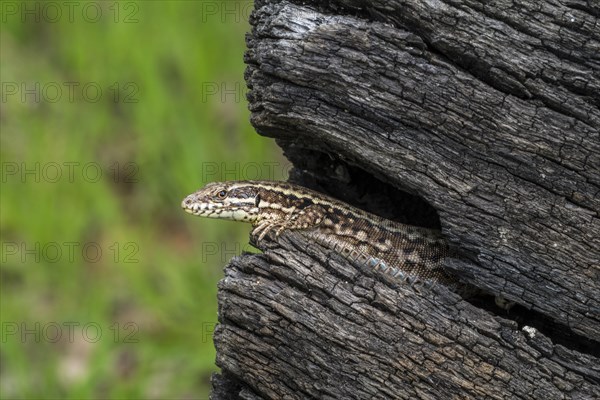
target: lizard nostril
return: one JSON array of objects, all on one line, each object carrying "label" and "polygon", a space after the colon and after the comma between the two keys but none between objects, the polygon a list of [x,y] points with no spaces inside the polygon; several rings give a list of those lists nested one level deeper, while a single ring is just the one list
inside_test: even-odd
[{"label": "lizard nostril", "polygon": [[190,209],[192,202],[193,204],[192,199],[188,198],[185,198],[182,202],[181,204],[182,208],[186,209]]}]

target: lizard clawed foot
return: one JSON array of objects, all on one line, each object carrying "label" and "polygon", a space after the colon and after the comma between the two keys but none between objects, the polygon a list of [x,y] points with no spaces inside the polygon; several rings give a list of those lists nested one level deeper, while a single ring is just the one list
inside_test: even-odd
[{"label": "lizard clawed foot", "polygon": [[286,227],[284,224],[278,223],[274,223],[271,221],[262,221],[252,230],[251,234],[257,238],[257,243],[260,243],[264,238],[271,230],[275,229],[275,235],[277,238]]},{"label": "lizard clawed foot", "polygon": [[254,228],[251,233],[252,236],[257,238],[257,243],[261,242],[264,237],[272,227],[272,224],[268,221],[263,221],[254,227]]},{"label": "lizard clawed foot", "polygon": [[286,228],[286,226],[284,225],[279,225],[278,229],[275,232],[275,236],[278,237],[279,237],[279,236]]}]

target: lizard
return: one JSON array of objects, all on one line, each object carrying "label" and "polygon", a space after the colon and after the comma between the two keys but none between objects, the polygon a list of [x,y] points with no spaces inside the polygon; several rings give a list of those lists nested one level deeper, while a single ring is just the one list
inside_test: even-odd
[{"label": "lizard", "polygon": [[457,280],[443,269],[443,261],[449,254],[449,248],[440,231],[395,222],[357,208],[325,194],[291,183],[275,181],[228,181],[211,183],[184,198],[181,205],[186,212],[198,216],[247,222],[253,225],[252,235],[259,244],[270,231],[277,237],[285,230],[299,231],[312,240],[350,260],[364,264],[376,271],[380,271],[394,278],[408,283],[414,287],[439,283],[453,287]]}]

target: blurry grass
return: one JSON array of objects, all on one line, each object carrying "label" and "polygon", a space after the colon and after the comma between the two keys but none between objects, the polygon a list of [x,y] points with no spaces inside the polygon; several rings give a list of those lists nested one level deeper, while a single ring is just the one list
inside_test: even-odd
[{"label": "blurry grass", "polygon": [[[249,9],[247,3],[186,1],[121,2],[119,19],[114,18],[115,1],[98,3],[107,17],[91,24],[75,10],[73,23],[64,16],[56,22],[3,14],[1,37],[1,82],[34,88],[37,82],[43,90],[55,82],[64,90],[58,102],[19,93],[3,98],[0,111],[2,179],[0,224],[2,234],[0,385],[2,398],[207,398],[215,356],[211,333],[217,318],[216,287],[226,260],[247,247],[249,226],[193,218],[180,210],[180,199],[210,180],[256,178],[241,174],[247,165],[259,166],[260,179],[284,179],[284,165],[274,143],[255,134],[249,124],[244,94],[210,93],[215,87],[244,89],[242,56]],[[74,100],[70,102],[65,82],[92,83],[104,90],[97,103],[85,98],[76,86]],[[47,180],[41,170],[51,163],[61,166],[63,175],[54,183]],[[102,177],[96,182],[81,168],[88,163],[102,167]],[[263,166],[262,161],[281,162],[274,176]],[[41,173],[21,176],[22,168],[34,169],[39,164]],[[63,163],[76,163],[72,182]],[[131,12],[138,22],[122,22]],[[15,175],[7,174],[8,167],[20,169]],[[56,326],[61,328],[62,337],[55,340]],[[94,244],[82,255],[84,244]],[[99,248],[103,253],[97,258],[93,250]],[[138,102],[124,102],[128,95]],[[74,328],[69,338],[68,323]],[[135,3],[139,8],[124,8]],[[33,10],[36,3],[26,2]]]}]

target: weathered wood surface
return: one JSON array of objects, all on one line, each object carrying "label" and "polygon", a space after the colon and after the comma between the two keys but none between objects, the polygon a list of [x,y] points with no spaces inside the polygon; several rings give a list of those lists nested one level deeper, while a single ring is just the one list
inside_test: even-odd
[{"label": "weathered wood surface", "polygon": [[412,399],[483,398],[588,399],[600,396],[600,360],[553,343],[541,333],[527,326],[519,328],[516,323],[473,306],[442,286],[418,295],[410,287],[394,285],[360,266],[349,265],[343,258],[307,241],[298,234],[286,234],[266,248],[264,255],[244,256],[234,259],[225,271],[225,277],[219,284],[219,313],[221,324],[216,328],[217,363],[232,379],[214,399],[236,398],[241,389],[257,398],[328,398],[351,399],[396,398]]},{"label": "weathered wood surface", "polygon": [[458,254],[446,263],[461,279],[494,294],[501,294],[520,305],[511,317],[475,302],[467,303],[442,287],[424,295],[381,279],[292,234],[265,249],[266,255],[236,257],[226,269],[219,293],[221,323],[216,331],[217,361],[224,375],[215,378],[213,399],[240,398],[592,398],[600,396],[600,371],[597,346],[600,333],[600,6],[593,2],[374,1],[341,1],[317,5],[271,1],[256,1],[246,59],[252,123],[260,134],[275,137],[297,167],[294,178],[377,212],[390,210],[383,187],[397,188],[421,197],[438,212],[440,226]]}]

